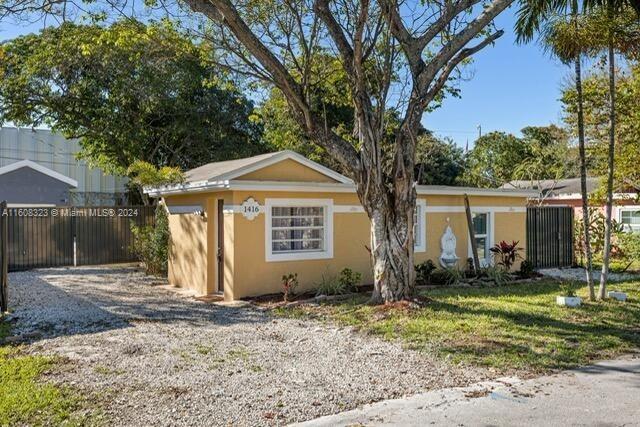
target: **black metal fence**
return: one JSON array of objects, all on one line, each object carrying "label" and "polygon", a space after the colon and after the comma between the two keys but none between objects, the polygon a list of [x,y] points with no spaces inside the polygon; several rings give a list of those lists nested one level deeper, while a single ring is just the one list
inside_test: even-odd
[{"label": "black metal fence", "polygon": [[143,206],[120,207],[12,207],[5,210],[8,223],[8,270],[13,271],[35,268],[81,265],[94,265],[135,261],[136,257],[132,251],[133,235],[131,231],[131,224],[142,225],[153,225],[155,207]]},{"label": "black metal fence", "polygon": [[570,267],[574,262],[574,241],[573,237],[574,227],[573,209],[569,207],[548,207],[527,207],[527,258],[536,268]]}]

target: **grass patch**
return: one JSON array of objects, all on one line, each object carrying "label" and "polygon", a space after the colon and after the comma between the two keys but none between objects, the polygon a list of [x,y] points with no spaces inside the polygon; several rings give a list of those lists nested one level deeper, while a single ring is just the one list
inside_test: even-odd
[{"label": "grass patch", "polygon": [[[33,355],[24,355],[19,347],[7,346],[0,346],[0,426],[19,425],[79,425],[94,424],[88,417],[75,415],[75,411],[82,409],[84,401],[77,393],[70,388],[62,387],[40,381],[41,374],[55,367],[55,358]],[[10,325],[0,320],[0,339],[10,335]]]},{"label": "grass patch", "polygon": [[586,301],[587,287],[578,290],[578,295],[583,297],[583,306],[573,309],[557,306],[554,299],[559,293],[559,283],[549,281],[529,284],[486,288],[447,288],[427,290],[420,293],[431,301],[424,307],[413,309],[402,307],[367,306],[365,296],[343,301],[330,302],[317,307],[299,306],[291,309],[281,308],[275,314],[295,317],[310,316],[352,326],[387,339],[400,339],[411,348],[432,352],[453,361],[492,367],[507,371],[545,372],[555,369],[566,369],[640,348],[640,281],[611,285],[610,289],[618,289],[629,293],[628,302],[607,301],[591,303]]}]

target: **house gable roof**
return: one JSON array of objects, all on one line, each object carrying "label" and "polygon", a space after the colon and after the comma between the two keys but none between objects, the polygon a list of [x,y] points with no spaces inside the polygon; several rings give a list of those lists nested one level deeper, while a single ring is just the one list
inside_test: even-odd
[{"label": "house gable roof", "polygon": [[26,167],[48,176],[57,180],[65,183],[69,185],[74,188],[77,188],[78,182],[75,180],[60,173],[39,164],[33,161],[25,159],[5,166],[0,168],[0,175],[6,174],[22,168]]},{"label": "house gable roof", "polygon": [[350,179],[299,154],[289,150],[285,150],[277,152],[264,154],[252,157],[234,160],[210,163],[188,171],[185,174],[187,183],[203,182],[228,181],[267,167],[285,160],[292,160],[321,174],[333,180],[338,183],[349,184],[353,183]]}]

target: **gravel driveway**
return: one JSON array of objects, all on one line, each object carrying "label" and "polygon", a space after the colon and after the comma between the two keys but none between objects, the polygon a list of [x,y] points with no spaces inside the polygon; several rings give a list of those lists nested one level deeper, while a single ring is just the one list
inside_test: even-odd
[{"label": "gravel driveway", "polygon": [[451,365],[425,354],[404,349],[399,345],[353,331],[307,320],[282,319],[253,308],[233,308],[197,301],[154,285],[154,281],[131,269],[75,268],[42,270],[10,274],[10,300],[17,334],[39,333],[43,336],[28,346],[29,353],[62,355],[63,367],[50,375],[50,380],[74,386],[99,399],[99,405],[112,425],[273,425],[305,420],[354,408],[366,403],[418,393],[438,388],[465,385],[488,378],[488,372]]}]

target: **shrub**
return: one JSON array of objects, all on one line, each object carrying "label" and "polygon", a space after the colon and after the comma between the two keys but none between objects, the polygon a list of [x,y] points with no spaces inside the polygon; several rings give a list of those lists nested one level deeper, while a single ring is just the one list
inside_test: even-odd
[{"label": "shrub", "polygon": [[527,278],[533,277],[535,272],[533,264],[528,260],[523,260],[520,266],[519,272],[518,273],[520,277]]},{"label": "shrub", "polygon": [[563,282],[560,284],[560,288],[561,296],[572,297],[573,297],[577,296],[576,291],[580,286],[579,284],[574,281],[566,281],[568,282]]},{"label": "shrub", "polygon": [[623,271],[627,270],[635,263],[640,263],[640,234],[625,232],[619,232],[615,234],[615,240],[617,248],[617,252],[615,254],[615,258],[619,260],[624,264]]},{"label": "shrub", "polygon": [[416,276],[416,280],[417,284],[422,285],[426,285],[430,284],[431,280],[431,275],[436,268],[435,264],[430,260],[424,262],[416,265],[415,268]]},{"label": "shrub", "polygon": [[290,274],[282,276],[283,296],[284,302],[288,302],[291,296],[295,295],[295,291],[299,284],[297,273]]},{"label": "shrub", "polygon": [[430,278],[432,284],[450,286],[455,284],[461,280],[464,276],[464,272],[456,267],[452,267],[448,268],[444,268],[435,270],[431,273]]},{"label": "shrub", "polygon": [[166,208],[160,204],[156,207],[155,214],[155,225],[138,227],[135,223],[131,222],[131,229],[133,236],[133,242],[132,247],[133,251],[144,266],[146,274],[158,276],[167,276],[168,251],[169,239],[170,236]]},{"label": "shrub", "polygon": [[515,261],[521,257],[519,253],[522,249],[517,246],[519,242],[517,241],[512,241],[512,243],[507,243],[506,241],[502,241],[490,249],[490,250],[498,260],[497,264],[503,266],[509,272]]},{"label": "shrub", "polygon": [[338,295],[345,294],[349,292],[349,288],[341,281],[333,275],[327,274],[323,274],[320,282],[315,284],[317,290],[315,295]]},{"label": "shrub", "polygon": [[350,291],[357,292],[357,287],[360,283],[362,279],[362,274],[358,272],[355,272],[349,268],[344,268],[339,275],[338,281],[345,291],[352,292]]},{"label": "shrub", "polygon": [[482,272],[485,276],[499,286],[506,285],[511,281],[511,277],[509,273],[506,269],[496,266],[488,266],[483,269]]}]

